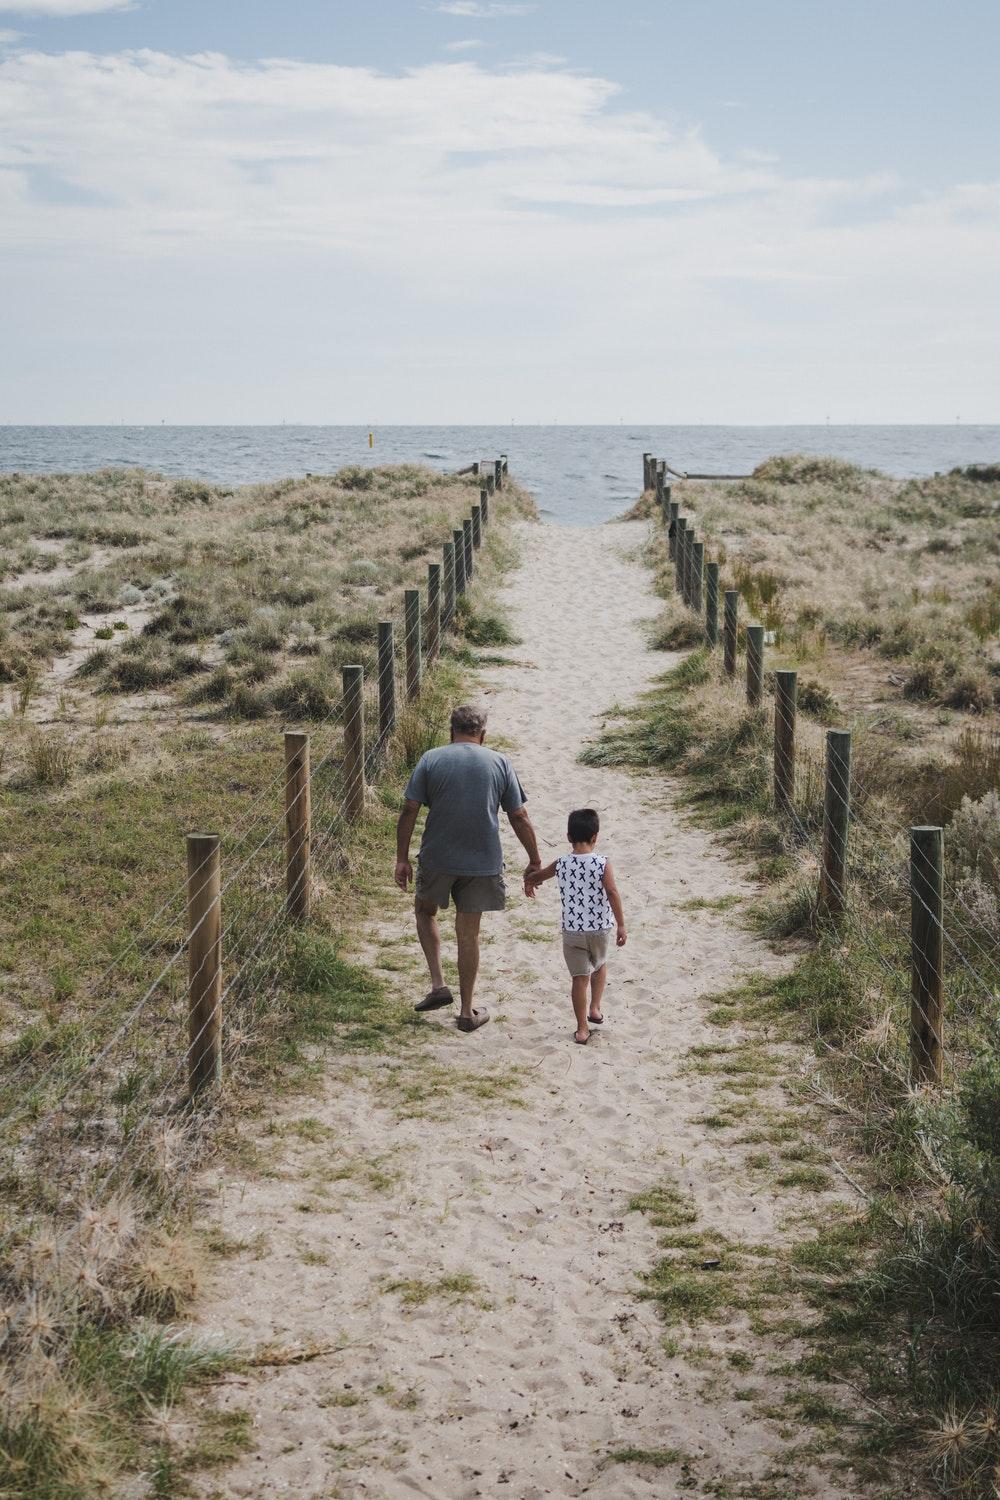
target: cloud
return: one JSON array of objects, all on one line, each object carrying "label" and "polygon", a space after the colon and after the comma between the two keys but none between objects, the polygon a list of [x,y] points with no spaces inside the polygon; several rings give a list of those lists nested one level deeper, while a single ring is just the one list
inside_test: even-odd
[{"label": "cloud", "polygon": [[488,0],[442,0],[435,7],[438,12],[445,14],[466,18],[492,19],[530,14],[535,8],[534,4],[520,3],[488,3]]},{"label": "cloud", "polygon": [[460,52],[471,51],[480,48],[483,44],[481,40],[477,39],[463,39],[449,42],[445,44],[445,50],[452,52]]},{"label": "cloud", "polygon": [[511,59],[505,66],[517,69],[528,69],[532,70],[548,68],[556,68],[567,65],[569,60],[566,56],[542,51],[537,51]]},{"label": "cloud", "polygon": [[26,15],[61,17],[70,17],[112,11],[133,9],[134,0],[0,0],[0,14],[9,12]]},{"label": "cloud", "polygon": [[[172,389],[189,389],[202,353],[213,365],[202,419],[263,415],[247,405],[269,367],[302,377],[301,416],[323,395],[322,420],[364,419],[364,393],[384,416],[474,420],[489,413],[492,391],[503,412],[552,411],[546,392],[559,384],[560,410],[593,420],[631,410],[748,420],[792,420],[815,383],[831,411],[830,382],[840,380],[869,421],[922,412],[940,387],[964,414],[995,385],[995,266],[1000,258],[1000,183],[967,183],[930,193],[883,176],[848,180],[790,175],[772,160],[719,153],[697,128],[675,129],[654,113],[625,108],[613,80],[544,66],[496,71],[462,58],[388,74],[368,68],[277,59],[248,64],[214,53],[183,57],[147,50],[108,55],[19,51],[0,58],[0,276],[26,333],[0,373],[2,409],[26,418],[31,387],[21,368],[47,349],[92,350],[94,389],[118,358],[101,343],[136,329],[135,366]],[[502,328],[502,353],[489,362],[472,359],[476,329]],[[878,383],[897,401],[926,405],[873,408],[863,394]],[[366,371],[370,386],[350,384],[349,371]],[[60,364],[69,385],[78,354]]]}]

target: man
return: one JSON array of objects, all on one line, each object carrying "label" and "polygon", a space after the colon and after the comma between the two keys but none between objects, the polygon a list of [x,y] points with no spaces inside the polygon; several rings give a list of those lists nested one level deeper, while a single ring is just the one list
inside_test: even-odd
[{"label": "man", "polygon": [[420,849],[415,892],[416,929],[430,971],[431,991],[414,1007],[418,1011],[429,1011],[453,1004],[453,993],[444,983],[441,965],[441,943],[437,912],[455,901],[461,1009],[456,1023],[461,1031],[473,1032],[490,1019],[486,1009],[474,1010],[472,1000],[479,964],[479,932],[482,912],[504,909],[506,892],[498,816],[501,806],[530,860],[524,873],[526,895],[535,895],[527,878],[541,868],[536,837],[524,806],[525,794],[508,758],[485,747],[486,713],[464,705],[451,713],[451,744],[424,753],[410,777],[397,827],[396,885],[405,892],[414,873],[409,858],[410,843],[421,805],[429,807]]}]

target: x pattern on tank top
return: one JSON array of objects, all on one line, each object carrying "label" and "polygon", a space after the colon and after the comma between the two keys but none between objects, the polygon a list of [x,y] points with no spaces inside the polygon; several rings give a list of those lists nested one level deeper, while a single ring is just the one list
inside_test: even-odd
[{"label": "x pattern on tank top", "polygon": [[562,929],[569,932],[593,932],[610,930],[614,925],[613,915],[603,882],[607,856],[590,854],[583,855],[571,854],[556,860],[556,874],[562,900]]}]

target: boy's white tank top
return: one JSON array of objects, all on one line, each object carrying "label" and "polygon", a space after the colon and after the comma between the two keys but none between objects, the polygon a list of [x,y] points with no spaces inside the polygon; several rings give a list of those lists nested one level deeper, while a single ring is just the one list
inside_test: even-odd
[{"label": "boy's white tank top", "polygon": [[570,853],[556,860],[556,874],[562,901],[562,930],[568,932],[593,932],[609,930],[615,925],[611,908],[603,883],[607,859],[606,855]]}]

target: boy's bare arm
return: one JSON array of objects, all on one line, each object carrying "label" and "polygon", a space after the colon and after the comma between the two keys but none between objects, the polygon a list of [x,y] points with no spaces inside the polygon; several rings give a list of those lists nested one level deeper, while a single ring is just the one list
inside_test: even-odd
[{"label": "boy's bare arm", "polygon": [[627,934],[621,898],[610,862],[605,865],[603,884],[615,919],[617,931],[616,936],[616,946],[624,946],[627,940]]},{"label": "boy's bare arm", "polygon": [[554,877],[556,872],[556,861],[553,862],[533,873],[529,878],[531,884],[536,885]]}]

